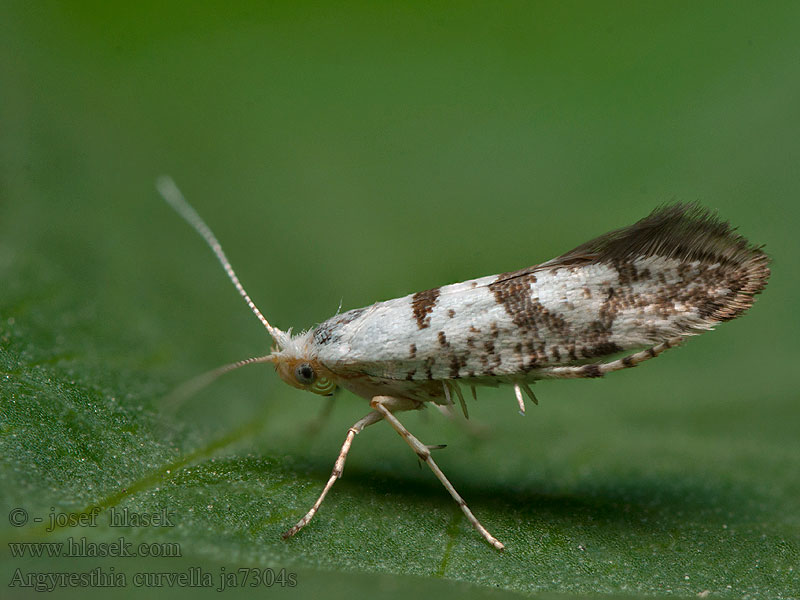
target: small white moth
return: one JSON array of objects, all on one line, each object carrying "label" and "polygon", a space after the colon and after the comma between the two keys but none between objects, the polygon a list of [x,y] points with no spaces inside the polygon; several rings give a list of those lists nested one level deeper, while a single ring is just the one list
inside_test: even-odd
[{"label": "small white moth", "polygon": [[[432,458],[430,449],[404,427],[395,413],[422,408],[427,403],[448,407],[457,397],[466,415],[466,404],[459,384],[470,385],[474,397],[476,385],[512,384],[520,411],[525,411],[523,392],[536,403],[530,384],[540,379],[594,377],[636,365],[696,334],[742,314],[768,282],[768,256],[697,204],[663,206],[633,225],[596,238],[553,260],[522,270],[457,283],[345,312],[294,336],[271,325],[245,291],[213,233],[186,200],[170,177],[161,177],[156,187],[169,204],[206,240],[236,288],[275,342],[270,354],[240,361],[217,369],[203,378],[203,384],[222,374],[246,365],[269,362],[289,386],[329,396],[338,385],[369,400],[370,412],[349,428],[331,475],[317,501],[302,519],[283,535],[289,538],[310,522],[342,470],[353,439],[367,426],[385,419],[436,475],[478,532],[497,550],[505,548],[477,519]],[[625,356],[604,362],[600,360],[628,350]]]}]

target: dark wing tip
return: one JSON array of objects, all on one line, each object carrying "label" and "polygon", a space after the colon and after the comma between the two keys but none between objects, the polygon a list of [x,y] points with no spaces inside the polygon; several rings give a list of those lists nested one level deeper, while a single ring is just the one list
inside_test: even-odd
[{"label": "dark wing tip", "polygon": [[654,210],[651,214],[630,226],[610,232],[585,243],[567,253],[540,266],[548,268],[596,263],[621,263],[652,257],[664,257],[686,262],[699,262],[709,265],[718,264],[738,273],[740,284],[736,293],[722,306],[718,306],[709,317],[715,321],[729,320],[738,316],[753,304],[753,297],[765,288],[770,274],[769,259],[760,246],[755,246],[742,236],[726,221],[720,220],[715,213],[694,202],[662,205]]},{"label": "dark wing tip", "polygon": [[546,264],[559,263],[568,264],[576,262],[611,262],[658,256],[690,262],[694,261],[739,266],[758,257],[766,257],[760,247],[753,246],[748,240],[735,232],[728,222],[720,220],[714,213],[694,202],[663,205],[655,209],[651,214],[630,226],[607,233],[581,245]]}]

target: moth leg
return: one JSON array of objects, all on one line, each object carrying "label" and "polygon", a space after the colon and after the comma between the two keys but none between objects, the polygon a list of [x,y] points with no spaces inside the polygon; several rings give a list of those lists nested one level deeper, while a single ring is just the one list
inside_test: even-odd
[{"label": "moth leg", "polygon": [[316,416],[309,422],[305,426],[305,432],[309,435],[316,435],[328,421],[333,411],[334,406],[336,402],[336,398],[332,396],[324,399],[323,405]]},{"label": "moth leg", "polygon": [[341,477],[347,455],[349,451],[354,438],[359,433],[366,427],[381,420],[384,416],[378,411],[374,411],[369,413],[349,428],[346,437],[334,466],[330,477],[318,499],[304,517],[299,521],[290,529],[281,535],[284,540],[294,535],[301,529],[309,523],[316,513],[327,494],[337,479]]},{"label": "moth leg", "polygon": [[393,414],[392,410],[406,410],[406,401],[386,396],[375,396],[370,403],[371,407],[382,415],[383,419],[387,421],[416,453],[429,467],[451,495],[474,528],[494,547],[499,550],[504,550],[504,545],[492,535],[488,531],[477,519],[468,507],[466,503],[440,469],[431,456],[429,448],[412,435]]},{"label": "moth leg", "polygon": [[636,366],[646,360],[656,357],[666,350],[678,345],[683,341],[683,337],[673,337],[657,345],[636,353],[628,355],[617,360],[606,363],[599,363],[571,366],[565,366],[544,368],[537,372],[540,377],[565,378],[583,378],[602,377],[607,373]]}]

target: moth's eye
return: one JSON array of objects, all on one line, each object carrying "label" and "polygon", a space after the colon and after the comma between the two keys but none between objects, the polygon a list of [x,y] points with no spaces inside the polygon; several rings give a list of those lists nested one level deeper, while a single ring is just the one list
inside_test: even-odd
[{"label": "moth's eye", "polygon": [[316,375],[312,366],[308,363],[300,363],[295,369],[295,377],[299,383],[305,385],[309,385],[313,383],[316,379]]}]

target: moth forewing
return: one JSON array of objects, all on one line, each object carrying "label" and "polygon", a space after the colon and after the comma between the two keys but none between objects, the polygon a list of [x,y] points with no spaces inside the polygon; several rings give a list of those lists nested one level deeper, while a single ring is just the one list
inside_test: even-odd
[{"label": "moth forewing", "polygon": [[327,396],[337,384],[370,401],[371,411],[349,429],[327,484],[309,512],[284,535],[289,538],[309,523],[343,469],[352,441],[365,427],[385,419],[437,476],[478,532],[496,549],[504,547],[475,517],[432,458],[428,447],[411,434],[396,417],[397,412],[422,408],[428,402],[451,407],[457,397],[466,417],[467,406],[459,384],[470,385],[474,399],[476,385],[512,384],[520,412],[525,412],[523,393],[538,404],[529,384],[541,379],[599,377],[616,370],[633,367],[694,335],[742,314],[766,285],[769,275],[768,256],[733,231],[731,227],[694,203],[663,206],[633,225],[602,235],[552,260],[524,269],[447,285],[338,314],[297,336],[273,327],[247,295],[216,238],[169,178],[160,178],[156,186],[168,202],[208,243],[243,299],[265,327],[276,345],[269,355],[232,364],[212,372],[213,377],[250,363],[271,362],[281,378],[292,386]]}]

